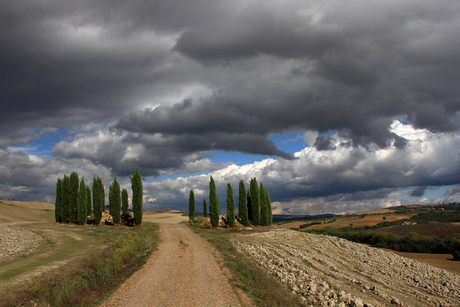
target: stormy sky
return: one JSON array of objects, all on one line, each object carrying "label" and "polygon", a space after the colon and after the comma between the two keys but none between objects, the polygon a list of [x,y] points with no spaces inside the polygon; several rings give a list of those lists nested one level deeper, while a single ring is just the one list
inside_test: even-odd
[{"label": "stormy sky", "polygon": [[226,184],[231,183],[236,194],[239,180],[255,177],[269,190],[275,213],[284,214],[340,213],[399,205],[460,201],[460,3],[456,0],[379,1],[337,0],[311,1],[242,0],[100,1],[0,1],[0,198],[54,202],[56,179],[75,171],[89,183],[94,176],[100,176],[107,188],[115,176],[130,191],[129,177],[137,167],[144,178],[144,209],[164,208],[187,209],[189,189],[194,189],[198,204],[208,196],[209,175],[216,181],[221,207],[225,207]]}]

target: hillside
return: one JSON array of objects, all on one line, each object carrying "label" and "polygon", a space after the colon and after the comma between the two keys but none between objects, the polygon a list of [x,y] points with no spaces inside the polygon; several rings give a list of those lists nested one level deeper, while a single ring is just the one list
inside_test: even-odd
[{"label": "hillside", "polygon": [[378,249],[358,244],[339,238],[305,233],[284,229],[275,229],[268,232],[245,235],[237,235],[233,241],[240,251],[256,262],[260,266],[276,277],[291,290],[301,296],[307,304],[312,304],[316,306],[457,306],[460,299],[460,276],[452,273]]}]

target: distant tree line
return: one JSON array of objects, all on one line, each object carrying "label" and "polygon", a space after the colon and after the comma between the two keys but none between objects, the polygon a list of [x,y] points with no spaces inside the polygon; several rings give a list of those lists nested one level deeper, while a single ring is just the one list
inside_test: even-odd
[{"label": "distant tree line", "polygon": [[[243,180],[239,182],[238,216],[241,220],[244,226],[268,226],[272,224],[273,220],[270,194],[261,182],[259,189],[256,178],[251,178],[249,191],[247,191]],[[211,175],[209,185],[209,215],[212,227],[217,227],[219,222],[220,209],[218,196],[216,190],[216,183]],[[236,209],[233,188],[229,182],[227,185],[227,215],[230,227],[235,227]],[[191,190],[189,200],[189,220],[194,221],[195,202],[193,190]],[[204,198],[203,203],[203,216],[207,218],[208,210],[206,201]]]},{"label": "distant tree line", "polygon": [[[75,223],[81,225],[88,223],[88,216],[93,215],[92,224],[98,225],[102,218],[102,214],[105,210],[105,190],[101,178],[97,177],[93,177],[92,190],[86,184],[83,177],[79,183],[78,173],[72,172],[69,176],[65,175],[62,179],[58,178],[56,185],[55,212],[55,221],[61,223]],[[113,183],[109,188],[109,214],[112,216],[114,224],[119,224],[121,219],[121,215],[126,216],[128,213],[128,193],[126,189],[120,190],[120,185],[115,176]],[[141,175],[136,168],[131,179],[131,185],[133,193],[132,200],[134,219],[135,225],[141,225],[143,208],[142,197],[143,197]]]}]

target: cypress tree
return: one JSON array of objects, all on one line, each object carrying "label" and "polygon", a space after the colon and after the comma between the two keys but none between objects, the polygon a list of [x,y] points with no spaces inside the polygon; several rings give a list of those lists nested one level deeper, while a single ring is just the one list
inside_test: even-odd
[{"label": "cypress tree", "polygon": [[207,213],[207,204],[205,199],[203,199],[203,217],[204,217],[206,218],[208,214]]},{"label": "cypress tree", "polygon": [[87,218],[87,190],[86,185],[83,177],[80,184],[80,187],[77,202],[77,218],[76,222],[81,225],[85,225]]},{"label": "cypress tree", "polygon": [[77,208],[79,189],[79,182],[78,175],[76,172],[72,172],[70,176],[69,198],[68,213],[69,222],[74,224],[77,220]]},{"label": "cypress tree", "polygon": [[272,211],[271,201],[269,193],[265,188],[266,203],[268,207],[269,224],[270,225],[272,225],[273,220]]},{"label": "cypress tree", "polygon": [[111,215],[113,219],[113,209],[112,211],[113,203],[113,194],[112,190],[113,188],[111,184],[109,187],[109,215]]},{"label": "cypress tree", "polygon": [[87,186],[87,216],[90,216],[92,211],[92,205],[91,190],[88,184]]},{"label": "cypress tree", "polygon": [[138,170],[139,169],[136,169],[133,174],[131,178],[132,191],[133,191],[132,199],[133,211],[135,223],[137,225],[141,225],[142,221],[143,207],[142,201],[143,195],[143,190],[141,176]]},{"label": "cypress tree", "polygon": [[120,187],[119,182],[118,182],[116,177],[115,177],[113,182],[111,186],[110,185],[109,200],[109,214],[112,216],[114,224],[119,224],[121,216],[120,217],[121,202],[120,191]]},{"label": "cypress tree", "polygon": [[250,191],[249,188],[246,192],[247,207],[248,217],[249,221],[252,221],[252,213],[251,198]]},{"label": "cypress tree", "polygon": [[101,196],[101,189],[99,185],[99,177],[93,177],[92,194],[93,192],[93,213],[94,219],[93,221],[96,226],[100,223],[102,217]]},{"label": "cypress tree", "polygon": [[193,222],[194,222],[195,204],[195,199],[193,190],[190,190],[189,201],[189,220]]},{"label": "cypress tree", "polygon": [[262,183],[260,185],[260,199],[259,197],[260,203],[260,225],[264,226],[268,226],[269,224],[268,206],[267,206],[266,202],[265,189]]},{"label": "cypress tree", "polygon": [[244,226],[249,226],[248,213],[248,209],[246,203],[246,191],[245,187],[244,182],[243,180],[240,180],[239,185],[239,196],[238,211],[238,215],[242,220]]},{"label": "cypress tree", "polygon": [[233,190],[229,182],[227,185],[227,216],[230,228],[231,227],[235,227],[235,204],[234,199]]},{"label": "cypress tree", "polygon": [[101,213],[104,212],[105,212],[105,190],[104,186],[102,182],[102,179],[98,177],[98,185],[100,189],[99,198],[100,207]]},{"label": "cypress tree", "polygon": [[128,200],[128,194],[127,189],[122,189],[122,213],[123,215],[127,215],[128,213],[128,209],[129,205]]},{"label": "cypress tree", "polygon": [[61,215],[61,197],[62,181],[59,177],[56,184],[56,191],[55,210],[55,218],[56,222],[62,222]]},{"label": "cypress tree", "polygon": [[216,192],[216,188],[214,180],[212,176],[211,175],[209,186],[210,190],[209,194],[210,210],[210,215],[211,223],[212,227],[217,227],[219,223],[220,208],[219,207],[219,200]]},{"label": "cypress tree", "polygon": [[60,205],[61,217],[62,222],[68,223],[68,216],[69,196],[70,180],[68,176],[66,175],[65,174],[62,182],[61,193],[61,201]]},{"label": "cypress tree", "polygon": [[257,178],[252,178],[250,182],[251,205],[252,216],[252,220],[251,221],[254,226],[256,226],[260,225],[260,217],[259,196],[259,192],[258,185],[256,179]]}]

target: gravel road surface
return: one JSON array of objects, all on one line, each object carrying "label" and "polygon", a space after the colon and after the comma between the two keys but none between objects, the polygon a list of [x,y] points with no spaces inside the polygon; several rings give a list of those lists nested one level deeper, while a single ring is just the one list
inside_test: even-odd
[{"label": "gravel road surface", "polygon": [[238,299],[216,261],[212,248],[207,241],[191,231],[187,226],[180,224],[160,223],[160,236],[162,240],[158,249],[142,269],[138,271],[121,286],[102,306],[108,307],[115,306],[241,306]]}]

